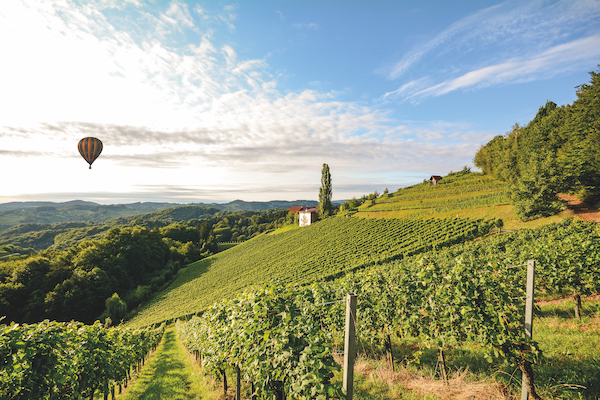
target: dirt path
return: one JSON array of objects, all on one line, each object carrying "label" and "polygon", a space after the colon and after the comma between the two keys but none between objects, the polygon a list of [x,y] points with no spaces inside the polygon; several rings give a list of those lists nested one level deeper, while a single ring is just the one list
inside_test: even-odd
[{"label": "dirt path", "polygon": [[574,196],[565,194],[559,194],[558,197],[569,202],[569,209],[573,210],[576,215],[582,219],[586,221],[591,221],[595,222],[600,223],[600,213],[599,209],[594,207],[590,207],[584,204],[578,199]]}]

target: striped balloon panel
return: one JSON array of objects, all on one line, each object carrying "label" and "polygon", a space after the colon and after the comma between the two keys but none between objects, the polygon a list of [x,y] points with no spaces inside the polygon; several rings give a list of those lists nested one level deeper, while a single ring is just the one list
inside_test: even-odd
[{"label": "striped balloon panel", "polygon": [[99,139],[91,137],[87,137],[82,139],[81,139],[78,145],[78,149],[81,155],[89,164],[91,170],[91,165],[100,154],[103,148],[103,144]]}]

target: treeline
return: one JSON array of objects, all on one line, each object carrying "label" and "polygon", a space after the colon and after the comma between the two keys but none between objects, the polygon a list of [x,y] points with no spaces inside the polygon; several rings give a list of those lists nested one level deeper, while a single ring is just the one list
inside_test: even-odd
[{"label": "treeline", "polygon": [[[160,221],[139,221],[149,226],[111,227],[100,239],[84,240],[65,249],[54,247],[29,255],[0,259],[0,316],[6,316],[8,321],[36,322],[46,319],[65,321],[75,320],[90,324],[99,318],[104,321],[108,318],[115,323],[124,318],[128,312],[148,299],[172,280],[182,266],[219,252],[218,241],[243,240],[283,225],[287,210],[274,210],[260,213],[252,212],[223,213],[203,220],[194,219],[161,226]],[[12,246],[2,246],[3,254],[11,254]],[[75,227],[71,234],[78,235],[81,228]]]},{"label": "treeline", "polygon": [[171,208],[142,215],[112,219],[101,225],[91,222],[69,222],[53,224],[44,224],[30,223],[17,225],[0,232],[0,246],[5,245],[12,246],[16,253],[29,253],[50,248],[64,250],[85,240],[100,239],[114,226],[143,226],[151,229],[155,227],[162,228],[178,222],[183,222],[189,226],[194,227],[202,221],[206,220],[211,227],[218,224],[217,229],[221,229],[217,236],[217,241],[242,241],[257,234],[281,225],[286,214],[286,210],[250,211],[239,211],[235,212],[221,211],[213,208],[190,205]]},{"label": "treeline", "polygon": [[524,126],[514,125],[511,131],[503,136],[497,136],[479,149],[474,158],[474,164],[487,174],[511,184],[511,199],[519,218],[527,220],[550,215],[564,207],[556,195],[561,192],[574,193],[581,199],[589,203],[598,203],[600,192],[600,72],[590,72],[591,82],[577,86],[577,98],[571,105],[559,106],[550,101],[540,108],[534,119]]}]

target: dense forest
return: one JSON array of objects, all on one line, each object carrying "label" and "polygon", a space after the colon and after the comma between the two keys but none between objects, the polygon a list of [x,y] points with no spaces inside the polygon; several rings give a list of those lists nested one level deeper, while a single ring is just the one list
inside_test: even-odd
[{"label": "dense forest", "polygon": [[[0,315],[5,315],[8,321],[36,322],[47,318],[60,321],[78,320],[88,324],[99,318],[105,321],[116,322],[171,281],[181,267],[218,252],[220,242],[242,241],[294,220],[284,210],[226,212],[199,206],[184,206],[136,217],[132,220],[124,218],[105,225],[95,225],[91,223],[37,224],[23,224],[2,232],[4,242],[0,249],[5,256],[0,257]],[[28,255],[11,256],[20,245],[34,247]]]},{"label": "dense forest", "polygon": [[550,215],[564,207],[556,194],[561,193],[574,193],[583,201],[594,204],[600,200],[600,72],[591,71],[591,82],[577,86],[577,99],[570,105],[558,106],[550,101],[540,108],[534,119],[524,126],[514,125],[511,131],[502,136],[497,136],[479,149],[474,158],[474,164],[487,174],[511,184],[511,199],[517,213],[522,220],[527,220]]}]

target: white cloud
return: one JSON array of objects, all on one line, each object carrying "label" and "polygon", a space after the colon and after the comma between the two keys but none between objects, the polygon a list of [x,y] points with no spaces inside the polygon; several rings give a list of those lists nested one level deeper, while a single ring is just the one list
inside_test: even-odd
[{"label": "white cloud", "polygon": [[194,22],[192,17],[186,4],[178,1],[172,1],[168,9],[164,15],[164,19],[171,24],[176,26],[180,24],[186,26],[190,28],[195,28]]},{"label": "white cloud", "polygon": [[227,25],[230,31],[234,31],[236,26],[232,23],[237,20],[237,14],[234,12],[240,7],[236,4],[232,4],[224,7],[223,11],[225,12],[221,14],[219,14],[218,19],[219,19]]},{"label": "white cloud", "polygon": [[[134,21],[129,25],[119,26],[93,6],[61,2],[46,2],[27,7],[17,0],[6,0],[0,4],[0,37],[10,37],[16,40],[0,41],[0,54],[6,62],[0,63],[0,130],[0,170],[19,171],[4,181],[10,195],[39,192],[73,193],[73,182],[85,181],[90,175],[76,150],[76,142],[83,136],[99,136],[105,145],[102,155],[94,165],[94,180],[76,188],[83,192],[135,192],[136,188],[160,185],[220,187],[224,193],[233,193],[236,186],[260,192],[259,188],[294,181],[298,189],[286,197],[294,198],[325,162],[342,172],[418,171],[435,167],[437,171],[461,167],[479,146],[458,137],[449,144],[436,143],[437,138],[450,132],[447,127],[407,128],[390,120],[387,113],[357,103],[339,101],[338,93],[314,90],[282,91],[264,59],[242,59],[232,45],[217,45],[212,28],[197,29],[193,18],[235,20],[235,7],[226,8],[223,15],[214,16],[196,6],[193,16],[184,4],[177,1],[152,14],[145,8],[128,8],[124,19]],[[176,45],[171,38],[181,33],[182,26],[198,36],[197,44]],[[149,23],[157,28],[144,31],[141,27]],[[303,29],[317,29],[309,24]]]}]

